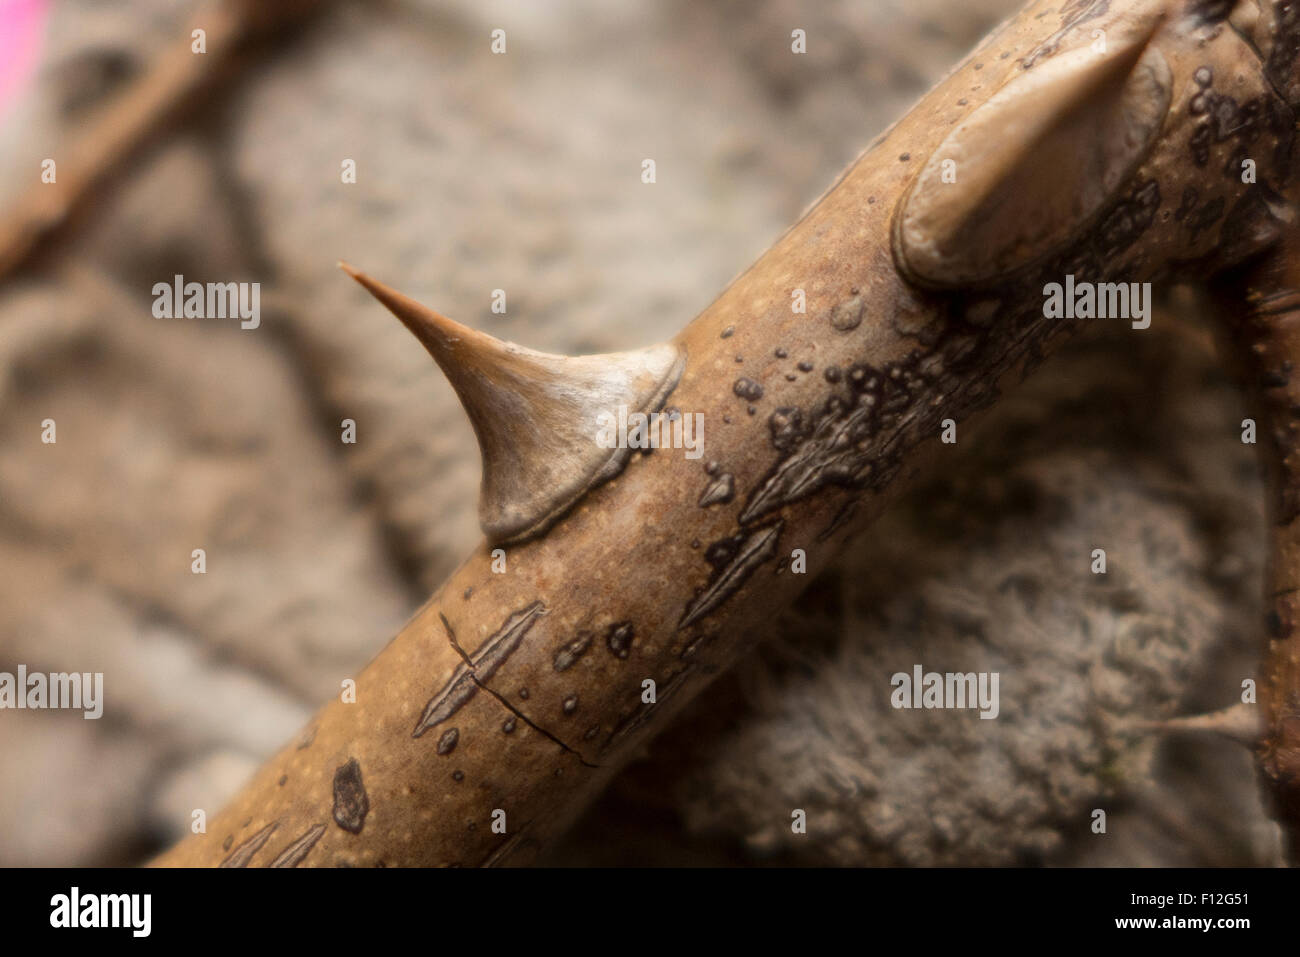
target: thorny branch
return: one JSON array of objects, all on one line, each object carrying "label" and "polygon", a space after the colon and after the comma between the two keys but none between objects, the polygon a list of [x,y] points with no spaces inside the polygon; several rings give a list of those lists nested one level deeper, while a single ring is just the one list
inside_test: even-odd
[{"label": "thorny branch", "polygon": [[[509,545],[510,575],[494,575],[486,548],[475,552],[359,678],[357,704],[324,707],[303,738],[273,758],[210,827],[164,855],[157,863],[250,866],[268,846],[266,864],[517,863],[559,832],[640,744],[744,649],[744,639],[800,591],[782,556],[803,547],[813,571],[881,512],[935,453],[940,426],[963,423],[991,404],[1079,324],[1045,318],[1041,290],[1064,276],[1147,282],[1223,274],[1224,301],[1237,304],[1236,340],[1259,381],[1270,423],[1276,494],[1272,633],[1260,767],[1300,857],[1300,637],[1295,633],[1300,495],[1294,485],[1297,396],[1291,394],[1300,293],[1295,244],[1295,110],[1300,101],[1300,13],[1288,0],[1073,0],[1062,7],[1039,1],[1001,27],[847,171],[815,208],[669,345],[641,352],[570,360],[508,346],[462,327],[353,271],[426,345],[460,391],[484,451],[484,525],[493,541]],[[106,114],[58,195],[29,204],[0,245],[0,273],[16,268],[208,73],[177,54]],[[717,423],[704,476],[684,458],[605,455],[574,444],[591,417],[619,401],[651,413],[667,402]],[[252,2],[222,6],[217,50],[255,29]],[[545,729],[556,720],[584,729],[575,748]],[[791,288],[807,293],[808,315],[790,315]],[[526,416],[525,452],[508,413]]]}]

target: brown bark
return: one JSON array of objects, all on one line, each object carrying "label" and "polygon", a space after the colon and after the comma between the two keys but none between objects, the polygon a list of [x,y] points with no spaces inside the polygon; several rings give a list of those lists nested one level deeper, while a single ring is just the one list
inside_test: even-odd
[{"label": "brown bark", "polygon": [[1264,723],[1257,743],[1257,762],[1266,790],[1272,798],[1275,816],[1283,826],[1292,863],[1300,863],[1300,384],[1296,377],[1300,362],[1300,238],[1292,228],[1283,242],[1265,256],[1224,279],[1217,287],[1228,329],[1223,342],[1229,358],[1244,371],[1257,412],[1257,443],[1269,482],[1270,548],[1267,581],[1267,641],[1258,688]]},{"label": "brown bark", "polygon": [[[696,463],[672,448],[634,458],[617,477],[594,488],[547,532],[506,549],[503,574],[485,547],[474,553],[358,678],[355,704],[333,702],[221,813],[158,864],[476,864],[525,862],[584,806],[641,744],[734,659],[807,579],[791,572],[790,554],[802,548],[814,574],[848,536],[861,532],[944,447],[936,441],[947,418],[962,428],[1079,323],[1045,317],[1044,286],[1072,274],[1090,282],[1163,282],[1186,273],[1212,274],[1274,242],[1293,203],[1292,104],[1280,93],[1295,68],[1296,28],[1279,13],[1257,17],[1248,43],[1218,4],[1097,1],[1033,4],[998,30],[855,163],[812,210],[674,340],[687,362],[666,406],[705,417],[705,456]],[[1026,221],[1009,223],[994,214],[1014,197]],[[1241,181],[1241,158],[1255,160],[1257,183]],[[790,309],[796,289],[806,294],[807,314]],[[943,161],[955,157],[956,181],[942,178]],[[656,684],[655,704],[642,699],[647,678]],[[1151,97],[1168,102],[1151,123]]]}]

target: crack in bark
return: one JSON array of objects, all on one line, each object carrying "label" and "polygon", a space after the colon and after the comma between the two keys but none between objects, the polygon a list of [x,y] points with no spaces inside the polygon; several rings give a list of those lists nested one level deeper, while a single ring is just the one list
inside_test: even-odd
[{"label": "crack in bark", "polygon": [[[487,692],[499,701],[504,707],[530,727],[559,746],[565,751],[574,755],[584,766],[595,769],[601,767],[587,761],[579,751],[571,747],[558,737],[537,724],[516,708],[503,696],[487,685],[484,680],[480,680],[475,672],[475,663],[459,644],[453,628],[443,612],[439,611],[439,615],[451,646],[462,659],[467,669],[464,673],[474,684],[478,688]],[[459,679],[454,674],[448,688]],[[497,669],[493,668],[486,677],[490,677]]]},{"label": "crack in bark", "polygon": [[497,699],[504,707],[534,730],[541,734],[578,759],[583,766],[593,769],[599,769],[600,765],[587,761],[581,752],[569,746],[562,740],[533,721],[526,715],[513,706],[506,698],[484,683],[471,673],[470,676],[477,686]]},{"label": "crack in bark", "polygon": [[444,627],[451,646],[457,653],[468,667],[472,670],[474,665],[468,654],[463,649],[458,642],[454,631],[448,620],[443,612],[439,611],[439,617]]},{"label": "crack in bark", "polygon": [[534,601],[526,607],[511,614],[499,629],[482,644],[474,657],[467,656],[457,643],[447,621],[443,618],[453,648],[462,659],[462,664],[456,668],[445,686],[428,701],[423,712],[411,735],[418,738],[431,728],[447,720],[472,698],[481,684],[477,672],[481,668],[483,681],[487,681],[519,646],[537,618],[547,613],[542,601]]}]

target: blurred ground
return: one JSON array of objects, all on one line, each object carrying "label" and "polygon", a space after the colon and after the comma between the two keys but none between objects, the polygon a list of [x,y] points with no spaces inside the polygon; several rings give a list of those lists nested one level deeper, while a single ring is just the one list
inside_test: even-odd
[{"label": "blurred ground", "polygon": [[[108,704],[102,721],[49,712],[0,712],[0,864],[133,864],[181,834],[195,806],[213,810],[375,651],[476,542],[477,447],[449,388],[404,330],[333,267],[343,257],[467,324],[551,352],[614,351],[665,339],[712,299],[828,186],[840,169],[1015,5],[1004,0],[877,2],[389,2],[340,5],[170,135],[97,205],[95,220],[42,266],[0,286],[0,669],[105,671]],[[1190,305],[1179,299],[1148,337],[1100,333],[1052,362],[963,445],[961,469],[920,492],[813,587],[765,646],[649,749],[553,855],[553,863],[1276,863],[1276,833],[1261,813],[1246,751],[1225,743],[1125,734],[1124,720],[1226,706],[1252,674],[1263,533],[1253,455],[1237,440],[1238,398],[1198,339],[1170,329]],[[24,191],[65,134],[179,34],[172,0],[58,3],[35,85],[0,123],[0,203]],[[918,662],[963,666],[975,649],[1011,675],[1001,720],[889,719],[887,675]],[[263,324],[151,318],[151,286],[178,273],[193,281],[261,281]],[[1088,552],[1102,541],[1114,562],[1104,582],[1086,573]],[[1093,807],[1110,809],[1108,835],[1088,832]],[[792,807],[808,810],[810,834],[790,834]],[[508,54],[490,54],[489,32],[506,29]],[[807,30],[808,54],[790,54],[792,29]],[[207,550],[207,575],[190,574],[192,549]],[[44,418],[58,421],[58,444],[40,444]],[[339,442],[343,418],[357,421],[357,445]],[[490,312],[492,289],[507,291],[507,315]],[[656,160],[657,184],[640,183],[642,159]],[[343,160],[356,160],[357,183],[340,183]]]}]

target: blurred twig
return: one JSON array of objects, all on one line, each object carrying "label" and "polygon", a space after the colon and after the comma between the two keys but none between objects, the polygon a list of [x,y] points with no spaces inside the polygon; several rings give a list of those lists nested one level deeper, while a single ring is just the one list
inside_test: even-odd
[{"label": "blurred twig", "polygon": [[[218,0],[196,13],[185,35],[163,53],[126,90],[102,108],[85,131],[51,157],[58,163],[55,183],[36,182],[0,223],[0,281],[15,272],[90,209],[92,199],[130,160],[141,153],[163,130],[201,102],[202,96],[250,42],[299,25],[325,5],[329,0]],[[193,52],[192,30],[203,29],[206,53]]]}]

